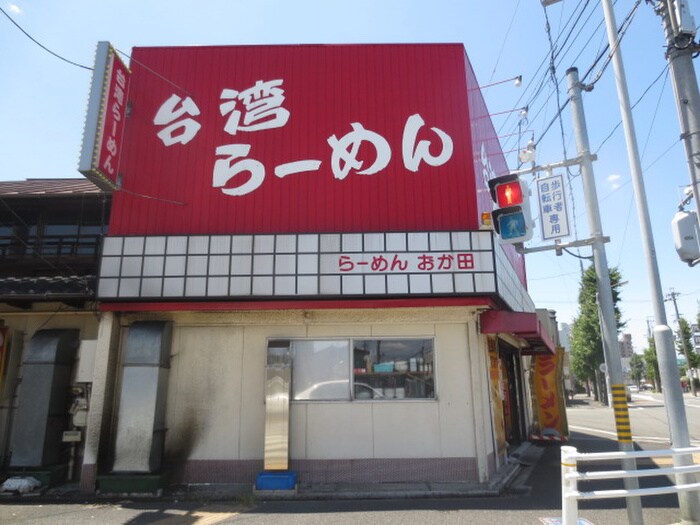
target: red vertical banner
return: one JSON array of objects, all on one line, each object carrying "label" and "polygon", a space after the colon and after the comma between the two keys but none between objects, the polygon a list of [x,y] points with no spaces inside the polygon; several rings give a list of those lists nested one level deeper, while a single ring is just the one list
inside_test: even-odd
[{"label": "red vertical banner", "polygon": [[91,89],[86,116],[81,156],[78,169],[89,179],[104,190],[109,191],[119,186],[119,170],[127,113],[128,96],[131,73],[108,42],[99,42],[97,50]]},{"label": "red vertical banner", "polygon": [[505,381],[505,374],[500,357],[499,357],[495,338],[489,337],[488,342],[489,369],[490,385],[490,395],[491,399],[493,424],[495,434],[496,448],[496,454],[500,459],[505,458],[507,451],[506,428],[505,401],[507,396],[504,393],[506,388]]},{"label": "red vertical banner", "polygon": [[114,50],[110,47],[108,58],[107,71],[104,87],[105,91],[105,96],[100,117],[102,124],[100,131],[100,140],[98,141],[95,160],[97,170],[112,183],[117,184],[118,167],[126,117],[126,108],[129,80],[129,71],[119,58]]},{"label": "red vertical banner", "polygon": [[541,354],[534,357],[533,390],[536,402],[535,410],[540,436],[544,438],[552,438],[565,439],[568,435],[568,425],[566,417],[564,392],[563,387],[563,348],[557,347],[557,354]]}]

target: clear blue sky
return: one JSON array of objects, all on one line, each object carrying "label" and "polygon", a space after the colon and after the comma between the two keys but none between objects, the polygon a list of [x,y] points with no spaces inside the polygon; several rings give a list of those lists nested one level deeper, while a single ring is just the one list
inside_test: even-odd
[{"label": "clear blue sky", "polygon": [[[64,0],[60,2],[1,1],[0,6],[35,39],[54,52],[74,62],[91,67],[96,41],[107,40],[127,55],[133,46],[168,45],[429,42],[463,42],[481,85],[523,74],[523,86],[519,89],[506,82],[483,91],[493,114],[522,106],[541,89],[532,102],[521,145],[532,135],[539,139],[557,112],[557,92],[546,74],[551,54],[544,11],[538,0],[481,1],[463,0],[357,0],[348,3],[330,0],[216,0],[202,1]],[[91,72],[64,62],[44,51],[0,14],[0,181],[42,177],[75,177]],[[697,315],[700,296],[700,267],[690,268],[679,260],[674,249],[669,225],[681,196],[681,188],[689,182],[670,79],[655,80],[665,69],[661,23],[650,6],[642,2],[621,45],[633,103],[648,89],[634,113],[663,289],[679,292],[678,304],[681,314],[691,321]],[[594,167],[605,235],[612,237],[606,253],[611,266],[618,266],[628,284],[623,289],[621,308],[637,352],[646,346],[646,322],[653,312],[622,128],[605,140],[620,120],[612,67],[607,68],[592,92],[584,95],[592,150],[600,156]],[[583,76],[607,42],[599,1],[566,0],[548,8],[549,26],[557,54],[555,63],[562,105],[566,99],[565,70],[576,65]],[[530,291],[537,306],[557,310],[560,322],[570,322],[577,312],[579,259],[547,253],[526,256]],[[569,158],[576,155],[568,107],[538,144],[538,164],[561,161],[565,147]],[[588,237],[588,225],[581,193],[580,177],[573,177],[573,218],[579,238]],[[499,136],[517,132],[517,112],[493,117]],[[519,138],[515,135],[501,140],[504,151],[517,150]],[[617,2],[618,24],[625,18],[633,2]],[[675,329],[675,316],[671,303],[666,304],[670,325]],[[516,151],[507,153],[510,168],[517,168]],[[700,2],[691,1],[691,8],[700,23]],[[528,245],[542,244],[537,236]]]}]

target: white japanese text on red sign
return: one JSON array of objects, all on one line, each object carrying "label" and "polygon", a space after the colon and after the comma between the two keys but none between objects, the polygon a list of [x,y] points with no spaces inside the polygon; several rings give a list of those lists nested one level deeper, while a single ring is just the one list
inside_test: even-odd
[{"label": "white japanese text on red sign", "polygon": [[[290,118],[290,112],[282,106],[285,98],[281,79],[266,81],[258,80],[254,86],[242,91],[226,88],[221,91],[219,109],[221,116],[225,118],[224,131],[230,135],[284,127]],[[383,136],[365,128],[361,123],[352,122],[351,131],[339,138],[334,134],[326,139],[331,149],[330,165],[335,179],[343,180],[352,172],[361,175],[373,175],[388,167],[392,156],[391,146]],[[214,163],[212,185],[226,195],[235,196],[247,195],[259,188],[265,180],[266,170],[263,163],[248,155],[252,153],[250,144],[234,143],[217,146],[215,152],[217,159]],[[202,126],[196,119],[201,113],[192,97],[183,98],[173,94],[162,104],[153,120],[153,124],[161,129],[156,134],[165,146],[185,145],[194,139]],[[418,140],[419,131],[426,124],[418,113],[409,115],[404,126],[401,148],[401,153],[404,167],[411,172],[417,172],[422,161],[433,167],[443,165],[450,160],[453,152],[453,142],[450,136],[441,129],[434,127],[430,128],[440,141],[441,147],[439,155],[431,155],[429,151],[431,144],[429,140]],[[324,161],[317,159],[304,159],[274,166],[274,175],[279,178],[300,173],[318,171]],[[376,159],[368,166],[358,159],[359,146],[366,141],[376,150]],[[235,178],[244,182],[236,185]],[[238,177],[246,173],[248,177]]]}]

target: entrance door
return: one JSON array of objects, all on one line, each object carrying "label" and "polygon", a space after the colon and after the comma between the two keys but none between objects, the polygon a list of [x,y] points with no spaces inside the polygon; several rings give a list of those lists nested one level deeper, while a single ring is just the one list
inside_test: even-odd
[{"label": "entrance door", "polygon": [[505,374],[505,380],[503,396],[503,405],[506,440],[510,446],[515,446],[521,443],[527,436],[525,420],[524,399],[524,394],[522,380],[522,368],[518,350],[499,339],[499,355]]}]

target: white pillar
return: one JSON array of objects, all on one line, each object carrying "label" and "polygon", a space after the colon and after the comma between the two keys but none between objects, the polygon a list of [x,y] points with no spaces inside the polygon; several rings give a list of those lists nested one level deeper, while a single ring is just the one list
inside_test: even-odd
[{"label": "white pillar", "polygon": [[569,495],[577,491],[577,479],[567,479],[567,474],[577,473],[576,447],[567,446],[561,446],[561,468],[562,500],[562,525],[577,525],[578,519],[578,502],[576,498]]},{"label": "white pillar", "polygon": [[87,423],[85,431],[85,441],[84,454],[80,482],[80,490],[87,492],[93,492],[96,487],[100,439],[103,429],[103,424],[111,414],[113,389],[115,377],[119,329],[118,316],[111,312],[102,312],[98,332],[94,372]]}]

